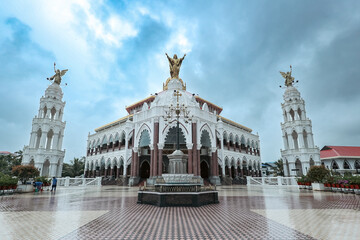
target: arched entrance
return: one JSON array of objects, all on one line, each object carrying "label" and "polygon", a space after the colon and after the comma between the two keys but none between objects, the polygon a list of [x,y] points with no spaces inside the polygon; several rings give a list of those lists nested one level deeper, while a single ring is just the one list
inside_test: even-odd
[{"label": "arched entrance", "polygon": [[202,161],[200,165],[200,168],[201,176],[204,180],[205,179],[209,178],[209,167],[207,163],[205,162],[207,161]]},{"label": "arched entrance", "polygon": [[122,176],[124,173],[124,168],[122,164],[119,169],[119,176]]},{"label": "arched entrance", "polygon": [[298,158],[295,162],[295,166],[297,170],[297,176],[302,176],[303,174],[302,165],[299,159]]},{"label": "arched entrance", "polygon": [[234,178],[235,178],[235,170],[234,166],[231,166],[231,177]]},{"label": "arched entrance", "polygon": [[50,163],[48,159],[44,162],[42,170],[42,172],[41,176],[49,176],[49,171]]},{"label": "arched entrance", "polygon": [[225,176],[230,176],[230,174],[228,166],[226,164],[225,169]]},{"label": "arched entrance", "polygon": [[146,179],[150,177],[150,165],[148,161],[143,161],[140,167],[140,178]]}]

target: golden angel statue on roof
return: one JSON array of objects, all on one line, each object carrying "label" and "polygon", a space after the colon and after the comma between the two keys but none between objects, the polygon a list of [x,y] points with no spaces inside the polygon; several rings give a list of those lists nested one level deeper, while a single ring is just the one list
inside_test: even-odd
[{"label": "golden angel statue on roof", "polygon": [[56,64],[55,62],[54,64],[54,68],[55,74],[51,77],[46,79],[49,80],[54,80],[54,83],[58,84],[59,86],[60,84],[62,79],[61,77],[65,75],[68,70],[68,69],[63,70],[59,71],[61,70],[55,68]]},{"label": "golden angel statue on roof", "polygon": [[280,72],[283,78],[284,76],[285,80],[285,85],[288,87],[293,85],[294,81],[294,77],[291,76],[292,72],[292,67],[290,64],[290,72],[281,72],[280,70]]}]

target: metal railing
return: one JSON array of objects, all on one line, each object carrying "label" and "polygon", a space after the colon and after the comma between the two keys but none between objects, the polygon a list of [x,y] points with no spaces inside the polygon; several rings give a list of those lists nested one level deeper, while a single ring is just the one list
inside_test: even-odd
[{"label": "metal railing", "polygon": [[288,185],[297,185],[297,182],[295,177],[280,177],[282,176],[274,177],[255,177],[247,176],[247,184],[250,185],[275,185],[279,186]]},{"label": "metal railing", "polygon": [[101,177],[91,178],[75,178],[66,177],[62,178],[58,178],[57,185],[58,186],[62,187],[79,186],[101,186]]}]

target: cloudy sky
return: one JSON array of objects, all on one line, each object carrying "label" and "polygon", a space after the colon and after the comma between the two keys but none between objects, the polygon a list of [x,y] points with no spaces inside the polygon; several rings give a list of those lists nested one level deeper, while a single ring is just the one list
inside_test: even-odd
[{"label": "cloudy sky", "polygon": [[66,104],[64,118],[67,122],[63,146],[66,150],[65,161],[85,155],[87,135],[96,128],[126,115],[125,106],[162,90],[162,86],[169,74],[168,63],[164,53],[183,55],[188,54],[182,65],[180,76],[187,84],[188,90],[224,108],[222,115],[253,129],[254,133],[259,133],[261,142],[262,162],[275,161],[280,157],[282,143],[280,123],[282,119],[281,105],[283,90],[278,87],[284,82],[278,70],[287,71],[292,63],[294,77],[299,80],[298,88],[306,102],[307,115],[312,120],[315,143],[321,148],[325,145],[360,145],[360,1],[280,1],[209,1],[66,1],[0,1],[0,151],[16,151],[29,144],[32,118],[37,114],[40,98],[49,84],[45,79],[53,74],[53,61],[61,69],[69,69],[63,80],[69,84],[63,88]]}]

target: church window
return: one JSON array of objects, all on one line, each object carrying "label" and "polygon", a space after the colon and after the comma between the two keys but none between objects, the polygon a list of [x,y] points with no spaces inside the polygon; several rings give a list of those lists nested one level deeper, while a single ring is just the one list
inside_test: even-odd
[{"label": "church window", "polygon": [[53,120],[55,116],[56,112],[56,110],[54,106],[51,110],[51,120]]},{"label": "church window", "polygon": [[50,129],[50,130],[47,134],[47,139],[46,148],[47,150],[51,149],[51,147],[53,136],[54,134],[52,129]]},{"label": "church window", "polygon": [[310,167],[315,165],[314,161],[311,157],[310,159],[310,163],[309,161]]},{"label": "church window", "polygon": [[294,149],[297,150],[299,149],[298,142],[298,135],[295,130],[292,132],[292,135],[294,143]]},{"label": "church window", "polygon": [[308,140],[307,133],[304,128],[303,133],[304,147],[307,148],[308,148]]},{"label": "church window", "polygon": [[297,111],[300,121],[302,119],[301,116],[301,111],[299,107]]},{"label": "church window", "polygon": [[295,114],[292,108],[289,113],[290,113],[292,120],[293,122],[295,119]]},{"label": "church window", "polygon": [[151,141],[150,136],[148,130],[143,130],[141,133],[139,141],[139,147],[142,147],[149,146]]},{"label": "church window", "polygon": [[47,113],[47,107],[45,106],[43,110],[43,118],[45,118]]},{"label": "church window", "polygon": [[209,147],[209,148],[211,147],[211,143],[210,136],[208,132],[209,131],[203,130],[202,132],[200,141],[202,146],[205,147]]},{"label": "church window", "polygon": [[42,135],[42,131],[40,127],[37,132],[37,135],[35,148],[39,148],[41,136]]},{"label": "church window", "polygon": [[339,167],[337,163],[335,162],[337,161],[333,161],[331,165],[331,168],[334,169],[339,169]]},{"label": "church window", "polygon": [[343,168],[346,169],[350,169],[350,167],[349,163],[345,160],[343,164]]}]

